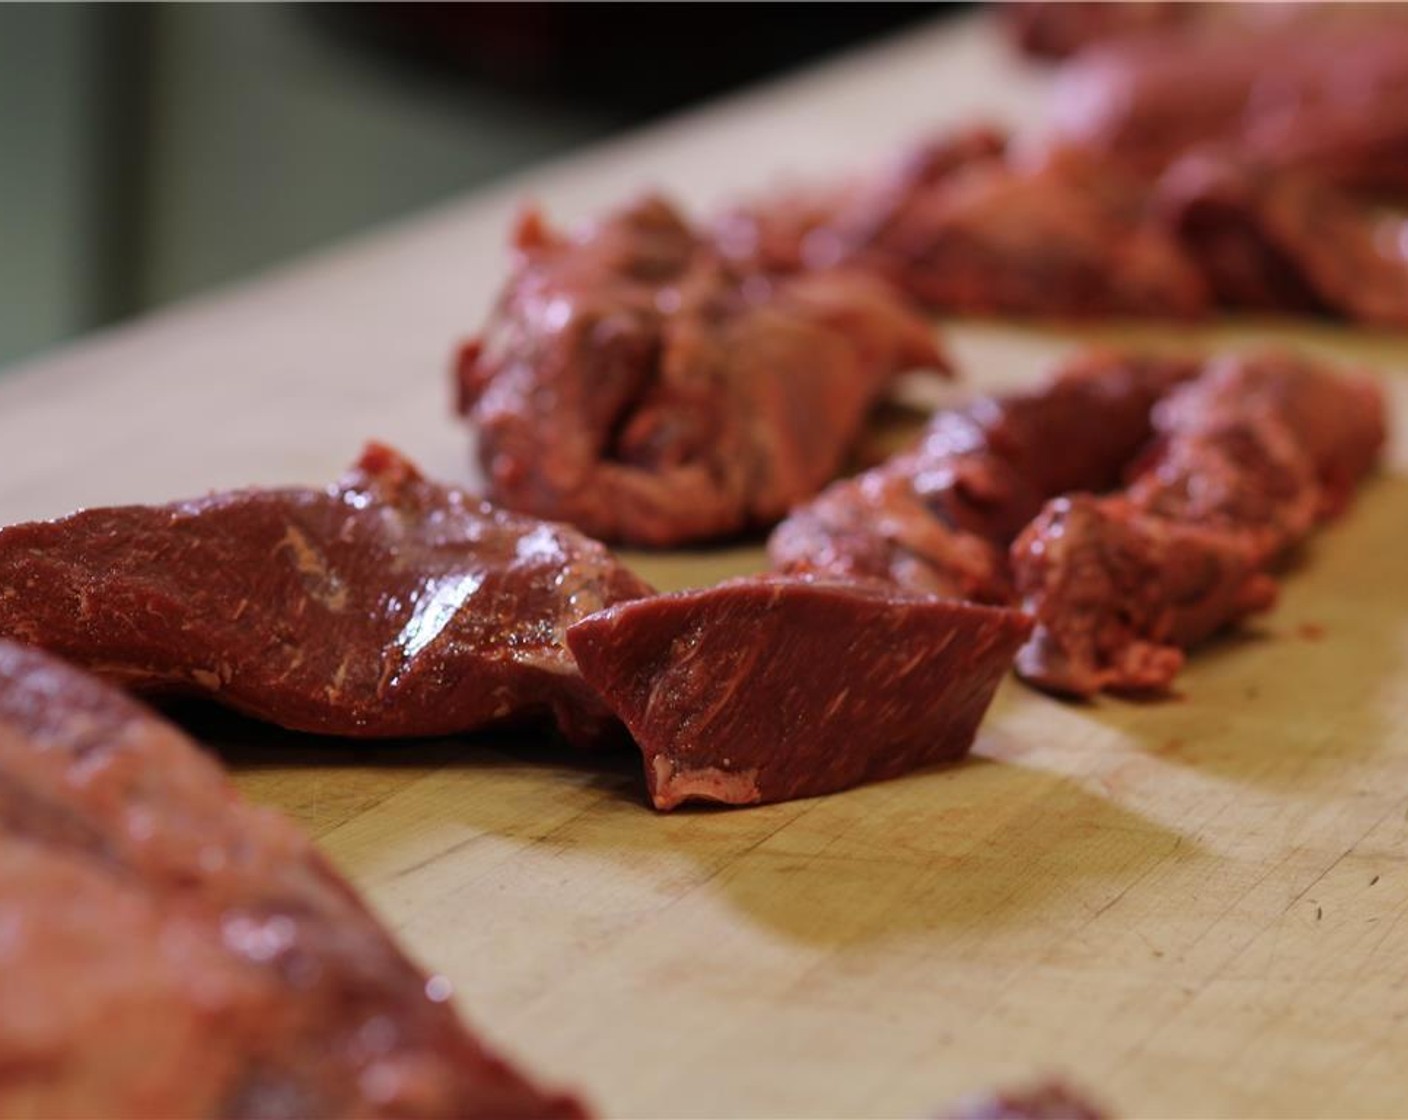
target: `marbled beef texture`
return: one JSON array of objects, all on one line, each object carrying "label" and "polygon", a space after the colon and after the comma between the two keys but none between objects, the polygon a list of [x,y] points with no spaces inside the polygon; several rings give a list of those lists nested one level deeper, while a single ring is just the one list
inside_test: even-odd
[{"label": "marbled beef texture", "polygon": [[0,641],[0,992],[0,1117],[299,1117],[581,1117],[583,1109],[569,1097],[541,1093],[472,1037],[456,1018],[444,978],[429,980],[402,955],[349,887],[285,818],[242,802],[214,763],[176,730],[111,687],[36,650]]},{"label": "marbled beef texture", "polygon": [[1183,664],[1184,650],[1275,601],[1276,584],[1267,571],[1304,541],[1317,522],[1339,513],[1378,458],[1385,440],[1385,413],[1381,390],[1367,376],[1342,374],[1291,354],[1272,352],[1213,360],[1197,379],[1176,389],[1154,409],[1155,442],[1143,457],[1125,494],[1106,497],[1076,496],[1054,500],[1012,545],[1012,561],[1018,593],[1038,625],[1017,660],[1022,677],[1052,691],[1086,697],[1100,690],[1154,692],[1167,689]]},{"label": "marbled beef texture", "polygon": [[648,789],[656,809],[671,809],[690,799],[745,805],[820,795],[963,756],[1016,650],[1030,631],[1030,620],[1019,612],[912,594],[878,584],[751,576],[704,590],[657,596],[605,609],[569,629],[568,640],[587,680],[600,690],[632,732],[644,755]]},{"label": "marbled beef texture", "polygon": [[[1157,171],[1190,149],[1215,141],[1271,168],[1299,170],[1347,187],[1401,195],[1408,192],[1408,21],[1399,13],[1383,18],[1395,5],[1361,6],[1359,18],[1294,20],[1262,26],[1211,25],[1194,33],[1139,37],[1091,50],[1064,69],[1054,93],[1053,119],[1059,136]],[[1320,5],[1327,11],[1350,5]]]},{"label": "marbled beef texture", "polygon": [[776,277],[728,262],[711,241],[697,233],[666,202],[651,198],[568,237],[552,233],[532,216],[519,225],[515,268],[482,337],[462,348],[457,369],[461,408],[477,428],[480,456],[493,498],[516,509],[570,521],[597,537],[659,547],[723,537],[772,522],[835,476],[869,409],[897,373],[919,366],[944,367],[930,327],[881,282],[863,274],[831,271]]},{"label": "marbled beef texture", "polygon": [[1196,361],[1089,350],[1064,362],[1042,386],[1002,396],[980,398],[969,405],[937,414],[916,447],[856,477],[834,484],[812,501],[796,508],[774,533],[768,545],[774,568],[785,572],[879,579],[910,590],[1003,604],[1012,598],[1006,551],[1012,540],[1048,499],[1071,490],[1105,490],[1119,483],[1123,469],[1152,435],[1151,410],[1163,394],[1198,371]]},{"label": "marbled beef texture", "polygon": [[87,510],[52,522],[21,524],[0,530],[0,634],[45,647],[137,691],[194,693],[295,730],[359,737],[429,736],[462,732],[510,717],[551,714],[568,739],[589,742],[620,726],[580,677],[562,639],[568,624],[604,606],[651,591],[598,544],[567,527],[508,512],[424,478],[396,452],[373,444],[344,480],[326,489],[251,489],[168,505]]}]

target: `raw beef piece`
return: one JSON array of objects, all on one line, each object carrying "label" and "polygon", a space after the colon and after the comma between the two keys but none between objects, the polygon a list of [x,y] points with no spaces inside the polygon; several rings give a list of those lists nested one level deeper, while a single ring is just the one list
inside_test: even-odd
[{"label": "raw beef piece", "polygon": [[1199,377],[1160,402],[1154,414],[1155,427],[1165,444],[1186,434],[1213,430],[1230,417],[1279,423],[1304,454],[1318,486],[1317,516],[1326,519],[1344,510],[1358,484],[1374,469],[1387,439],[1386,408],[1381,387],[1363,372],[1339,373],[1321,363],[1288,352],[1272,350],[1249,355],[1223,357],[1209,362]]},{"label": "raw beef piece", "polygon": [[651,591],[602,547],[571,529],[500,510],[465,493],[428,481],[393,450],[371,444],[348,476],[328,489],[246,490],[163,506],[87,510],[53,522],[16,525],[0,530],[0,635],[47,648],[137,691],[198,694],[294,730],[367,738],[441,735],[462,732],[505,718],[550,714],[568,739],[588,743],[620,727],[579,675],[562,639],[567,625],[604,606]]},{"label": "raw beef piece", "polygon": [[1159,184],[1159,201],[1170,227],[1197,262],[1221,305],[1264,310],[1329,313],[1365,323],[1399,327],[1408,326],[1408,221],[1376,211],[1304,173],[1272,171],[1209,153],[1195,153],[1172,165]]},{"label": "raw beef piece", "polygon": [[914,595],[873,583],[754,577],[729,581],[706,590],[663,595],[609,608],[572,626],[567,639],[585,677],[602,693],[630,729],[644,755],[648,789],[655,808],[666,810],[693,799],[745,806],[824,794],[962,756],[1031,623],[1021,612]]},{"label": "raw beef piece", "polygon": [[906,196],[880,195],[874,216],[848,214],[838,221],[842,260],[876,271],[931,308],[953,312],[1077,317],[1122,315],[1191,316],[1205,311],[1208,297],[1202,279],[1179,245],[1152,219],[1147,188],[1111,161],[1094,159],[1073,150],[1051,151],[1036,157],[1010,153],[1005,159],[975,158],[933,182],[921,179]]},{"label": "raw beef piece", "polygon": [[[1141,37],[1093,49],[1065,68],[1054,92],[1053,122],[1059,136],[1157,171],[1187,151],[1213,141],[1272,168],[1299,170],[1351,188],[1402,194],[1408,186],[1408,21],[1390,5],[1361,5],[1353,18],[1335,18],[1336,12],[1354,5],[1319,5],[1313,17],[1269,22],[1265,27],[1221,21],[1191,33]],[[1302,13],[1312,5],[1284,6]]]},{"label": "raw beef piece", "polygon": [[1031,640],[1018,656],[1018,671],[1026,680],[1053,691],[1085,697],[1101,690],[1156,692],[1168,687],[1185,660],[1182,651],[1274,601],[1276,587],[1266,569],[1305,539],[1317,521],[1338,513],[1379,456],[1385,439],[1384,404],[1378,387],[1366,378],[1341,376],[1304,359],[1274,352],[1211,362],[1199,378],[1175,390],[1154,409],[1155,440],[1125,495],[1105,498],[1077,497],[1053,501],[1015,543],[1011,552],[1017,590],[1038,624]]},{"label": "raw beef piece", "polygon": [[1003,1091],[961,1101],[943,1115],[942,1120],[1104,1120],[1105,1114],[1059,1081],[1049,1081],[1015,1091]]},{"label": "raw beef piece", "polygon": [[666,203],[647,200],[570,238],[550,233],[533,219],[519,229],[517,266],[483,336],[463,348],[458,367],[460,406],[478,428],[480,456],[493,497],[511,507],[572,522],[598,537],[660,547],[721,537],[773,522],[834,477],[868,410],[896,374],[920,366],[944,367],[929,326],[874,277],[834,271],[775,278],[731,264]]},{"label": "raw beef piece", "polygon": [[1153,423],[1159,438],[1130,489],[1131,497],[1142,509],[1202,525],[1234,530],[1252,539],[1261,561],[1271,563],[1303,541],[1317,522],[1340,513],[1380,456],[1386,439],[1385,406],[1379,386],[1365,376],[1336,376],[1317,364],[1289,353],[1271,351],[1251,356],[1230,356],[1211,361],[1197,379],[1177,389],[1156,406]]},{"label": "raw beef piece", "polygon": [[429,979],[404,957],[352,890],[287,820],[241,801],[214,763],[179,732],[115,690],[41,652],[0,641],[0,1054],[0,1115],[134,1117],[582,1117],[583,1109],[572,1097],[542,1093],[472,1037],[451,1010],[445,978]]},{"label": "raw beef piece", "polygon": [[1207,308],[1206,285],[1180,246],[1155,220],[1147,185],[1114,162],[1070,149],[1034,153],[1017,151],[999,129],[979,126],[927,140],[891,169],[869,180],[806,193],[795,192],[726,213],[715,226],[725,250],[757,267],[776,269],[851,267],[882,276],[925,305],[940,311],[1080,317],[1095,315],[1191,316]]},{"label": "raw beef piece", "polygon": [[769,547],[774,567],[779,571],[881,579],[911,590],[1002,604],[1012,598],[1005,549],[1048,498],[1073,490],[1102,490],[1118,484],[1123,468],[1151,436],[1150,411],[1162,394],[1197,371],[1196,363],[1183,359],[1143,357],[1092,351],[1065,362],[1046,384],[1029,391],[979,401],[936,416],[917,447],[855,478],[834,484],[811,502],[797,508],[774,532]]},{"label": "raw beef piece", "polygon": [[1183,665],[1183,650],[1249,614],[1269,608],[1276,599],[1276,584],[1260,567],[1260,558],[1245,537],[1142,512],[1126,498],[1077,495],[1053,500],[1013,544],[1013,560],[1017,589],[1036,622],[1036,632],[1017,656],[1017,672],[1031,684],[1061,694],[1086,698],[1102,690],[1138,693],[1166,689]]},{"label": "raw beef piece", "polygon": [[773,531],[767,546],[773,569],[789,575],[812,575],[835,580],[877,580],[909,592],[1004,604],[1013,598],[1003,549],[993,542],[944,518],[944,490],[960,483],[953,470],[942,475],[938,510],[932,510],[918,490],[916,456],[906,453],[853,478],[832,485],[812,501],[798,507]]}]

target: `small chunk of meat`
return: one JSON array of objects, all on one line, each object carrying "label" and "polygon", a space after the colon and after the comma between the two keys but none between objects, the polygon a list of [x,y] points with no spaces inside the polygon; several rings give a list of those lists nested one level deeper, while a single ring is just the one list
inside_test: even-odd
[{"label": "small chunk of meat", "polygon": [[1112,161],[1094,159],[1074,150],[1053,150],[1034,156],[1011,152],[1004,158],[976,158],[932,182],[922,179],[902,198],[883,197],[873,218],[850,214],[846,233],[841,261],[877,271],[925,305],[937,310],[973,314],[1009,314],[1059,317],[1128,316],[1190,317],[1206,311],[1208,295],[1201,277],[1179,244],[1156,222],[1145,186]]},{"label": "small chunk of meat", "polygon": [[483,336],[464,347],[457,367],[461,410],[474,424],[491,496],[512,508],[572,522],[598,538],[662,547],[725,537],[772,523],[835,476],[868,411],[897,374],[920,366],[947,370],[930,326],[881,281],[861,273],[833,271],[779,277],[731,263],[666,203],[652,198],[571,237],[550,234],[536,224],[519,237],[518,263]]},{"label": "small chunk of meat", "polygon": [[[1012,593],[1004,552],[997,544],[944,518],[942,500],[935,512],[920,493],[920,472],[914,455],[902,455],[851,479],[832,484],[815,499],[794,509],[768,539],[769,558],[775,571],[791,575],[810,575],[838,580],[878,580],[906,591],[998,604],[1010,602]],[[955,471],[947,471],[940,480],[939,493],[960,482]]]},{"label": "small chunk of meat", "polygon": [[1018,150],[1000,129],[982,125],[927,139],[890,168],[872,177],[809,192],[793,191],[725,213],[716,225],[729,252],[755,266],[786,271],[840,266],[881,276],[927,307],[943,312],[1028,315],[1073,318],[1115,315],[1186,317],[1201,314],[1208,305],[1206,286],[1190,258],[1156,219],[1147,185],[1117,163],[1070,148],[1033,152]]},{"label": "small chunk of meat", "polygon": [[878,584],[758,577],[730,581],[706,590],[663,595],[607,609],[573,626],[567,638],[585,677],[598,688],[629,727],[644,756],[648,790],[654,807],[665,811],[692,799],[746,805],[809,797],[891,777],[964,755],[1015,651],[1031,629],[1022,613],[909,594]]},{"label": "small chunk of meat", "polygon": [[1272,421],[1283,426],[1287,435],[1303,453],[1317,488],[1316,518],[1323,520],[1338,515],[1349,503],[1357,486],[1376,467],[1387,440],[1387,410],[1382,389],[1369,373],[1361,370],[1340,370],[1284,350],[1268,350],[1245,355],[1230,355],[1209,361],[1197,378],[1159,403],[1154,412],[1154,426],[1163,447],[1183,436],[1214,430],[1232,419],[1243,418],[1258,422]]},{"label": "small chunk of meat", "polygon": [[1004,1090],[959,1101],[942,1115],[941,1120],[1105,1120],[1105,1113],[1060,1081],[1050,1080],[1016,1090]]},{"label": "small chunk of meat", "polygon": [[457,734],[506,719],[550,715],[567,739],[587,744],[619,733],[619,725],[579,675],[562,639],[568,625],[602,607],[652,590],[599,545],[569,528],[506,512],[453,488],[430,482],[394,450],[371,444],[346,479],[326,489],[245,490],[162,506],[94,509],[49,522],[16,525],[0,530],[0,635],[44,647],[138,692],[197,694],[293,730],[363,738]]},{"label": "small chunk of meat", "polygon": [[1277,587],[1268,570],[1303,541],[1319,521],[1339,513],[1381,452],[1385,439],[1384,403],[1378,387],[1365,377],[1346,376],[1290,354],[1269,352],[1218,359],[1158,404],[1154,413],[1155,441],[1140,461],[1126,493],[1104,499],[1078,495],[1056,500],[1016,539],[1011,554],[1017,592],[1037,623],[1032,639],[1017,657],[1018,672],[1031,683],[1059,693],[1088,697],[1101,690],[1155,692],[1167,689],[1183,664],[1183,651],[1274,602]]},{"label": "small chunk of meat", "polygon": [[1400,216],[1382,213],[1304,172],[1274,172],[1242,160],[1196,152],[1173,165],[1160,181],[1159,202],[1170,228],[1196,260],[1220,304],[1236,308],[1333,315],[1368,324],[1392,327],[1408,326],[1408,222]]},{"label": "small chunk of meat", "polygon": [[976,313],[1041,315],[1072,318],[1121,316],[1196,317],[1207,311],[1208,295],[1201,277],[1178,243],[1152,218],[1145,187],[1113,162],[1097,161],[1072,151],[1054,152],[1038,164],[979,169],[916,214],[912,226],[896,232],[894,242],[904,262],[900,275],[905,288],[932,306]]},{"label": "small chunk of meat", "polygon": [[989,603],[1005,603],[1013,598],[1005,550],[1047,499],[1071,490],[1102,490],[1117,484],[1124,468],[1151,436],[1151,409],[1169,389],[1197,372],[1194,361],[1090,351],[1065,362],[1045,384],[1024,392],[979,400],[935,417],[917,446],[860,475],[832,485],[812,502],[797,507],[768,542],[773,567],[784,572],[881,579],[913,591],[953,596]]},{"label": "small chunk of meat", "polygon": [[114,689],[40,651],[0,642],[0,974],[0,1116],[200,1116],[255,1120],[300,1116],[428,1118],[582,1118],[582,1106],[569,1096],[539,1090],[471,1035],[452,1011],[445,977],[428,978],[404,956],[349,886],[286,818],[242,802],[214,762],[177,730]]},{"label": "small chunk of meat", "polygon": [[1142,512],[1126,498],[1077,495],[1053,500],[1014,543],[1012,553],[1017,592],[1037,623],[1031,639],[1017,656],[1017,671],[1025,680],[1047,691],[1086,698],[1104,690],[1134,694],[1166,691],[1185,661],[1183,650],[1253,613],[1269,609],[1276,599],[1276,582],[1260,568],[1260,557],[1247,538]]}]

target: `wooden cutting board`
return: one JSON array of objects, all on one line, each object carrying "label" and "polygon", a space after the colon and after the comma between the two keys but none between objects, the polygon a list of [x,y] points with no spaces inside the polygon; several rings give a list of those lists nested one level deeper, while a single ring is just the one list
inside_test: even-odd
[{"label": "wooden cutting board", "polygon": [[[308,827],[426,967],[450,977],[471,1020],[536,1072],[583,1090],[607,1116],[924,1116],[963,1092],[1055,1071],[1125,1116],[1408,1115],[1408,749],[1408,457],[1402,440],[1350,515],[1314,541],[1275,613],[1197,656],[1172,702],[1066,705],[1007,683],[968,762],[827,798],[741,811],[649,811],[634,759],[588,759],[521,737],[362,746],[289,735],[201,711],[191,725],[226,754],[248,796],[285,808]],[[0,520],[56,515],[81,504],[162,499],[250,481],[324,481],[352,456],[363,436],[389,438],[445,477],[467,477],[463,435],[445,416],[447,342],[481,316],[504,265],[498,246],[514,199],[526,189],[580,214],[656,179],[704,202],[789,167],[837,167],[889,147],[928,121],[966,118],[978,104],[1027,120],[1032,89],[978,24],[938,28],[588,156],[318,262],[79,346],[0,379]],[[1408,338],[1248,326],[1099,331],[1101,340],[1204,348],[1272,340],[1383,366],[1399,432],[1408,426]],[[990,324],[953,328],[949,335],[970,386],[987,388],[1024,382],[1078,336]],[[664,588],[704,584],[762,566],[760,548],[631,558]]]}]

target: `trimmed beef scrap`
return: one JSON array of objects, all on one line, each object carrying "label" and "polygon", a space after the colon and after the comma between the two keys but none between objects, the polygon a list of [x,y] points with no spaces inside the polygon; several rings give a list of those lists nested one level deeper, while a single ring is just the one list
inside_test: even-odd
[{"label": "trimmed beef scrap", "polygon": [[768,545],[773,566],[782,572],[883,580],[909,590],[1003,604],[1013,599],[1005,550],[1047,499],[1071,490],[1101,490],[1116,485],[1126,464],[1151,437],[1150,409],[1171,387],[1196,373],[1196,363],[1180,358],[1141,357],[1094,351],[1065,362],[1045,385],[1029,391],[987,399],[936,416],[916,447],[854,478],[834,484],[813,501],[797,508],[775,531]]},{"label": "trimmed beef scrap", "polygon": [[1160,181],[1158,196],[1166,221],[1199,265],[1221,305],[1251,309],[1338,314],[1360,322],[1398,327],[1408,326],[1408,222],[1400,216],[1380,213],[1304,173],[1278,172],[1212,153],[1193,153],[1172,166]]},{"label": "trimmed beef scrap", "polygon": [[880,584],[753,576],[707,589],[659,596],[611,607],[572,626],[567,639],[585,677],[602,692],[630,729],[644,755],[649,796],[657,809],[669,810],[690,799],[745,805],[820,795],[962,757],[1031,623],[1021,612],[911,594]]},{"label": "trimmed beef scrap", "polygon": [[1005,1090],[960,1101],[944,1113],[941,1120],[1104,1120],[1105,1114],[1062,1082],[1053,1080],[1039,1083],[1019,1090]]},{"label": "trimmed beef scrap", "polygon": [[1054,499],[1017,541],[1013,551],[1017,585],[1024,604],[1037,620],[1037,629],[1017,658],[1017,671],[1026,682],[1063,695],[1087,697],[1103,690],[1137,693],[1165,690],[1184,664],[1183,650],[1251,614],[1274,605],[1276,582],[1259,568],[1253,550],[1238,536],[1145,513],[1126,498],[1078,495]]},{"label": "trimmed beef scrap", "polygon": [[[1352,5],[1320,5],[1315,16],[1259,26],[1224,22],[1188,33],[1140,37],[1092,49],[1063,69],[1054,92],[1053,122],[1059,136],[1157,172],[1190,149],[1212,143],[1228,147],[1271,169],[1298,170],[1351,189],[1400,194],[1408,192],[1408,21],[1388,5],[1364,5],[1354,18],[1332,18]],[[1312,6],[1288,5],[1300,13]]]},{"label": "trimmed beef scrap", "polygon": [[428,978],[407,960],[354,893],[296,828],[277,814],[244,803],[209,758],[178,731],[114,689],[36,650],[0,641],[0,971],[0,1115],[436,1118],[583,1117],[578,1101],[537,1089],[473,1037],[452,1011],[444,978]]},{"label": "trimmed beef scrap", "polygon": [[1073,150],[1051,150],[1035,160],[1011,156],[1002,163],[980,163],[954,176],[938,190],[921,195],[865,252],[878,268],[929,307],[966,313],[1037,315],[1064,317],[1125,316],[1191,317],[1204,313],[1208,303],[1204,281],[1181,248],[1153,218],[1146,187],[1111,161],[1097,160]]},{"label": "trimmed beef scrap", "polygon": [[1076,697],[1102,691],[1145,692],[1166,690],[1183,664],[1184,650],[1274,601],[1277,585],[1267,570],[1304,540],[1317,522],[1339,513],[1377,459],[1386,437],[1381,391],[1369,378],[1341,376],[1305,359],[1274,352],[1215,360],[1198,379],[1174,391],[1155,411],[1156,440],[1125,493],[1108,497],[1074,496],[1051,502],[1012,546],[1012,561],[1018,591],[1038,626],[1016,661],[1020,676],[1039,687]]},{"label": "trimmed beef scrap", "polygon": [[773,264],[798,258],[811,267],[840,264],[864,269],[886,278],[929,308],[960,313],[1038,315],[1077,318],[1104,315],[1196,316],[1207,309],[1207,289],[1192,262],[1156,220],[1146,185],[1116,164],[1071,149],[1032,153],[1016,152],[1001,133],[982,127],[930,141],[868,186],[852,190],[829,221],[819,222],[819,208],[801,230],[802,244],[790,253],[779,248],[798,209],[788,195],[773,204],[780,216],[769,219],[766,206],[754,210],[755,243],[770,245]]},{"label": "trimmed beef scrap", "polygon": [[918,367],[948,368],[936,348],[932,329],[881,282],[855,272],[827,271],[780,278],[735,265],[660,199],[648,199],[568,238],[552,232],[531,214],[519,227],[515,270],[483,336],[462,348],[457,369],[460,411],[473,420],[492,497],[510,507],[571,522],[595,536],[655,547],[722,537],[772,523],[834,476],[869,409],[897,373]]},{"label": "trimmed beef scrap", "polygon": [[246,490],[163,506],[93,509],[50,522],[22,524],[0,530],[0,635],[47,648],[139,692],[196,694],[295,730],[362,738],[455,734],[511,717],[550,715],[567,739],[588,744],[620,730],[607,708],[580,677],[562,639],[566,626],[602,607],[652,591],[599,545],[570,528],[503,511],[455,489],[429,481],[390,448],[370,444],[348,476],[328,489]]}]

